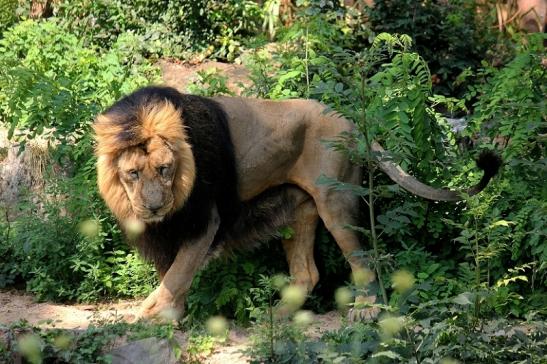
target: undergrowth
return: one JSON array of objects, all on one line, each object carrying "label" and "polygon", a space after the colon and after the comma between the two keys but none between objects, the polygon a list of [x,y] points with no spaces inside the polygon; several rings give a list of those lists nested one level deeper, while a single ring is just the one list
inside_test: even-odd
[{"label": "undergrowth", "polygon": [[147,338],[166,339],[176,356],[180,358],[182,353],[179,345],[174,339],[174,326],[170,324],[157,324],[141,323],[129,324],[121,322],[103,322],[99,320],[83,331],[51,328],[45,329],[30,325],[27,321],[21,321],[5,326],[0,326],[0,331],[5,339],[0,344],[0,361],[5,362],[19,362],[23,359],[27,363],[37,364],[42,363],[112,363],[112,358],[111,350],[122,343],[135,341]]}]

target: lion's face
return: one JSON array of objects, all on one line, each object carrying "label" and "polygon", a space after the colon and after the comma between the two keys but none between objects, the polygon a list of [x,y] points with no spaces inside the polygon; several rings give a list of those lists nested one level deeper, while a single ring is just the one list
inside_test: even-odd
[{"label": "lion's face", "polygon": [[[195,162],[191,146],[188,142],[181,111],[168,101],[161,101],[139,106],[134,110],[123,103],[116,109],[98,115],[93,127],[96,135],[97,174],[99,190],[106,203],[119,221],[123,222],[129,219],[137,219],[147,223],[157,222],[181,208],[192,192],[196,174]],[[124,113],[119,108],[129,107]]]},{"label": "lion's face", "polygon": [[137,219],[147,223],[160,221],[172,210],[175,199],[172,186],[176,170],[176,159],[173,152],[161,138],[156,137],[151,139],[145,144],[129,148],[122,152],[117,162],[119,178],[128,197],[133,211]]}]

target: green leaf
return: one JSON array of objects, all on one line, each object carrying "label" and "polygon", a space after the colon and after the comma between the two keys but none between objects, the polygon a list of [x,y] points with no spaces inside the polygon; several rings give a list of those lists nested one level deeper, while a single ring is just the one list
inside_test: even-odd
[{"label": "green leaf", "polygon": [[400,355],[392,351],[388,351],[383,351],[375,353],[370,357],[375,358],[383,357],[395,360],[403,361],[403,357]]},{"label": "green leaf", "polygon": [[515,223],[511,221],[501,220],[499,220],[489,226],[489,228],[493,228],[499,226],[509,227],[511,225],[515,225]]},{"label": "green leaf", "polygon": [[348,183],[341,182],[333,178],[323,175],[322,175],[316,180],[316,184],[321,185],[325,185],[330,188],[337,191],[344,191],[351,192],[356,195],[361,197],[368,196],[369,189],[364,187]]},{"label": "green leaf", "polygon": [[471,299],[473,295],[469,292],[465,292],[460,294],[453,299],[453,302],[460,305],[471,305],[472,303]]}]

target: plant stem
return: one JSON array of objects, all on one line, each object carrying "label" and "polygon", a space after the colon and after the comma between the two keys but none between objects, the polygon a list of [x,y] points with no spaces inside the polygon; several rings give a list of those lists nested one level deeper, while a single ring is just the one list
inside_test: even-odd
[{"label": "plant stem", "polygon": [[420,355],[418,350],[420,348],[416,346],[416,343],[413,337],[410,333],[408,327],[405,327],[405,332],[408,340],[411,342],[412,346],[413,354],[417,364],[421,364]]},{"label": "plant stem", "polygon": [[273,311],[273,304],[272,300],[273,298],[271,294],[270,293],[269,302],[269,325],[270,347],[270,357],[273,361],[274,357],[274,332]]},{"label": "plant stem", "polygon": [[366,115],[366,107],[365,86],[366,74],[362,74],[361,79],[361,90],[362,112],[362,124],[364,131],[364,137],[368,155],[367,158],[368,186],[368,202],[369,214],[371,229],[371,238],[373,247],[375,264],[374,264],[378,282],[384,304],[388,304],[387,294],[383,283],[382,274],[382,267],[379,258],[378,242],[375,223],[374,204],[374,191],[373,176],[375,165],[374,167],[371,143],[369,137],[369,132]]},{"label": "plant stem", "polygon": [[5,212],[5,216],[7,225],[6,234],[6,245],[9,246],[11,224],[9,220],[9,209],[10,208],[6,207]]},{"label": "plant stem", "polygon": [[[479,256],[479,241],[478,234],[477,221],[478,220],[474,219],[475,233],[475,271],[476,289],[478,290],[480,286],[480,278],[481,272]],[[478,318],[480,309],[479,295],[476,295],[474,305],[475,313],[475,317]]]},{"label": "plant stem", "polygon": [[368,182],[369,192],[368,196],[369,202],[369,212],[371,228],[371,238],[373,246],[374,255],[375,263],[375,268],[378,281],[384,304],[388,305],[387,294],[383,283],[382,274],[382,267],[379,258],[379,253],[377,237],[375,223],[374,206],[373,189],[373,171],[371,167],[372,162],[369,162],[368,175]]},{"label": "plant stem", "polygon": [[309,29],[310,28],[306,27],[305,48],[305,58],[304,62],[306,75],[306,88],[307,86],[306,93],[306,98],[310,98],[310,91],[309,70],[309,61],[308,57],[309,45]]}]

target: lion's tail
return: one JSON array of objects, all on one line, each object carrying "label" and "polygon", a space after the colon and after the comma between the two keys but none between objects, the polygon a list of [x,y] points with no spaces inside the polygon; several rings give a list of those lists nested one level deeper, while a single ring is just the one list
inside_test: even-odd
[{"label": "lion's tail", "polygon": [[230,251],[242,249],[252,249],[256,247],[261,243],[280,237],[280,230],[290,224],[294,221],[294,211],[296,200],[295,193],[297,189],[293,187],[283,186],[269,190],[249,201],[244,202],[242,210],[232,226],[226,233],[220,244],[224,251]]}]

